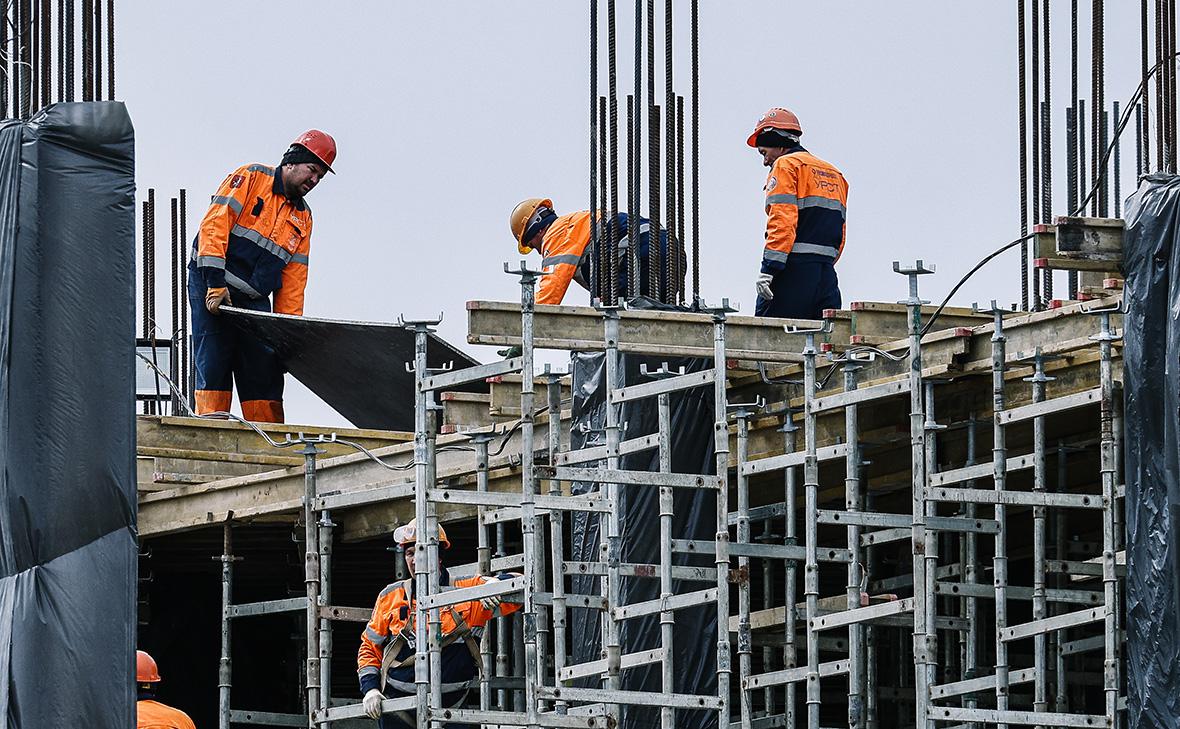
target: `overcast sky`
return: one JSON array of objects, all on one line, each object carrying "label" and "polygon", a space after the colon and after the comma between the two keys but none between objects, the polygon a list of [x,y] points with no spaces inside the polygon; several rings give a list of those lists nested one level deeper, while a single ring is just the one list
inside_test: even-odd
[{"label": "overcast sky", "polygon": [[[466,345],[466,300],[517,300],[518,286],[501,264],[521,259],[507,230],[508,212],[522,197],[551,196],[559,213],[588,207],[588,2],[531,0],[324,3],[303,0],[171,2],[124,0],[119,3],[117,97],[126,101],[136,128],[138,196],[157,188],[159,240],[168,240],[167,199],[183,186],[189,192],[188,231],[196,231],[205,201],[228,172],[244,162],[276,163],[291,139],[310,126],[331,132],[340,147],[335,170],[308,198],[315,215],[306,315],[381,321],[445,313],[441,334],[487,362],[495,351]],[[840,167],[850,182],[847,248],[837,268],[844,300],[896,300],[905,296],[905,280],[891,272],[891,261],[921,258],[939,270],[922,281],[923,298],[939,300],[977,259],[1018,235],[1016,13],[1014,2],[729,2],[701,0],[701,190],[702,294],[711,302],[725,295],[752,314],[764,224],[761,159],[743,143],[759,115],[770,106],[788,106],[801,117],[806,148]],[[1107,100],[1127,100],[1138,85],[1138,2],[1107,7]],[[1064,110],[1069,96],[1069,3],[1053,2],[1055,214],[1064,214]],[[1018,260],[1010,255],[997,260],[964,287],[956,303],[1020,300]],[[287,421],[346,426],[346,421],[288,377]],[[619,95],[631,91],[633,3],[619,2]],[[689,95],[688,1],[676,0],[676,91]],[[1089,8],[1082,8],[1081,96],[1089,97]],[[1123,148],[1123,194],[1135,183],[1133,126]],[[587,304],[585,293],[572,287],[565,303]],[[599,88],[605,90],[606,70],[602,62]],[[663,47],[661,10],[657,46]]]}]

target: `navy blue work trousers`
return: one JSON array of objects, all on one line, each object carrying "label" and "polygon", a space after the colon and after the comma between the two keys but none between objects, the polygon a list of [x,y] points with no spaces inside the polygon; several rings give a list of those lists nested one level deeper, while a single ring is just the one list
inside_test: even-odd
[{"label": "navy blue work trousers", "polygon": [[842,302],[837,277],[832,260],[824,258],[806,258],[792,254],[787,260],[785,268],[774,276],[771,286],[774,295],[772,299],[757,298],[755,312],[757,316],[819,320],[823,318],[824,309],[840,309]]},{"label": "navy blue work trousers", "polygon": [[[244,417],[251,421],[282,422],[283,370],[273,350],[261,341],[228,322],[224,316],[211,314],[205,307],[206,287],[201,277],[190,265],[188,295],[192,321],[192,337],[195,372],[196,410],[200,413],[229,410],[232,390],[235,382]],[[271,305],[268,298],[252,299],[231,288],[232,306],[258,311],[271,311]]]}]

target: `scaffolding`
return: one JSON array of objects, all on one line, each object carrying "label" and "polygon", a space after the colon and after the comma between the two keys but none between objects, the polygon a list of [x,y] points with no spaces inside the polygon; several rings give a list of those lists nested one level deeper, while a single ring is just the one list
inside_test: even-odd
[{"label": "scaffolding", "polygon": [[[738,327],[736,347],[727,346],[728,303],[702,313],[676,315],[662,334],[624,323],[625,309],[597,309],[598,337],[565,322],[562,340],[551,336],[555,319],[575,315],[570,307],[547,307],[540,324],[532,298],[539,271],[504,268],[521,283],[518,333],[503,326],[504,341],[521,345],[520,357],[457,371],[427,369],[425,342],[439,320],[401,321],[416,334],[413,460],[388,469],[414,468],[413,482],[379,480],[350,491],[326,490],[317,483],[317,456],[333,436],[290,436],[278,446],[299,447],[304,459],[303,515],[306,597],[233,605],[230,513],[224,528],[220,726],[243,723],[317,727],[365,716],[360,703],[330,696],[331,621],[365,622],[370,610],[331,606],[332,509],[410,498],[419,522],[415,580],[417,624],[430,626],[415,648],[415,695],[384,700],[383,712],[415,711],[421,729],[449,722],[494,726],[597,728],[621,723],[630,707],[657,707],[663,729],[688,712],[708,712],[719,727],[848,727],[1118,726],[1122,708],[1120,411],[1115,365],[1120,298],[1078,303],[1057,311],[1017,314],[995,306],[973,312],[991,323],[924,333],[919,278],[934,269],[919,263],[893,269],[907,280],[904,347],[832,344],[835,321],[786,323],[777,342],[754,346],[755,337]],[[237,618],[292,611],[306,614],[305,712],[272,714],[231,710],[230,626]],[[438,473],[439,393],[462,384],[521,372],[519,422],[507,432],[488,429],[464,434],[474,489]],[[563,374],[545,371],[540,407],[533,372],[536,347],[586,350],[596,346],[605,354],[606,444],[570,450],[561,411]],[[500,616],[480,638],[479,708],[442,705],[440,613],[449,606],[496,595],[522,605],[520,622]],[[711,473],[672,473],[672,394],[695,388],[712,388],[715,471]],[[702,606],[716,614],[715,687],[705,694],[677,693],[673,645],[677,611]],[[476,517],[477,561],[451,574],[519,572],[518,576],[460,590],[441,586],[438,556],[439,505]],[[628,564],[621,559],[622,488],[658,488],[658,520],[640,533],[659,542],[659,564]],[[716,493],[715,537],[709,542],[673,533],[673,492],[678,488]],[[620,353],[658,354],[670,350],[702,357],[708,329],[713,367],[688,374],[644,368],[648,382],[624,383]],[[602,658],[574,664],[569,629],[572,609],[593,610],[600,616]],[[578,562],[565,557],[577,511],[599,519],[600,559]],[[623,441],[622,403],[654,399],[658,414],[657,432]],[[658,616],[659,647],[628,652],[620,626],[640,616]],[[516,490],[491,489],[491,442],[507,445]],[[888,459],[882,437],[909,453],[889,479],[867,475],[874,451]],[[659,664],[660,692],[625,690],[623,676],[628,669]],[[659,598],[626,604],[619,587],[624,579],[658,579]],[[760,388],[741,384],[737,359],[781,363],[778,374],[760,367]],[[659,471],[623,470],[621,455],[656,450]],[[792,393],[774,410],[761,397],[730,403],[752,391]],[[890,431],[865,427],[861,417],[889,418],[909,400]],[[596,577],[597,595],[570,590],[573,575]],[[677,561],[684,554],[712,554],[712,567],[687,567]],[[991,375],[987,403],[963,390]],[[519,529],[520,552],[508,553],[507,524]],[[1097,451],[1097,479],[1070,465],[1088,465]],[[588,493],[571,494],[573,483],[596,484]],[[990,424],[991,459],[982,453]]]}]

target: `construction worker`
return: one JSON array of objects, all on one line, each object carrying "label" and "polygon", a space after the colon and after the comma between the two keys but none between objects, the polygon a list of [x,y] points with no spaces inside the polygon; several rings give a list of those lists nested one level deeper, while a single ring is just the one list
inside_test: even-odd
[{"label": "construction worker", "polygon": [[301,134],[289,147],[276,168],[260,164],[243,165],[227,176],[213,197],[194,241],[190,264],[188,294],[191,309],[196,372],[195,405],[197,415],[230,411],[232,387],[235,380],[244,419],[261,422],[283,422],[283,371],[273,351],[256,338],[240,331],[218,317],[222,304],[258,311],[270,311],[272,294],[274,312],[300,316],[303,312],[313,214],[303,198],[330,172],[337,153],[333,137],[316,129]]},{"label": "construction worker", "polygon": [[756,283],[757,295],[755,315],[790,318],[821,319],[825,309],[841,307],[841,297],[834,265],[844,249],[846,208],[848,185],[843,175],[835,166],[813,155],[800,145],[801,126],[795,114],[783,108],[772,108],[764,114],[747,140],[748,145],[756,148],[770,171],[765,184],[765,209],[768,216],[761,270]]},{"label": "construction worker", "polygon": [[[414,596],[414,576],[416,541],[416,518],[394,530],[394,539],[403,550],[409,578],[386,586],[379,594],[370,619],[362,633],[358,656],[358,675],[366,715],[379,720],[380,729],[412,729],[417,726],[414,713],[407,711],[382,716],[381,703],[384,699],[416,695],[414,679],[415,644],[419,637],[425,639],[426,631],[416,624],[416,604]],[[503,601],[499,595],[465,602],[441,610],[441,672],[443,706],[456,707],[463,704],[482,667],[479,652],[480,631],[495,614],[507,615],[519,609],[519,605]],[[453,581],[456,588],[469,587],[512,577],[509,573],[496,576],[481,575]],[[440,584],[446,586],[452,584],[439,554]],[[441,524],[438,529],[438,540],[445,550],[450,548],[450,542]]]},{"label": "construction worker", "polygon": [[[542,254],[542,268],[545,273],[536,296],[536,304],[561,304],[571,282],[575,281],[583,288],[590,292],[590,267],[593,250],[589,210],[558,216],[554,210],[552,200],[544,198],[531,198],[523,201],[514,208],[510,216],[510,229],[522,256],[536,250]],[[650,295],[647,257],[650,222],[640,217],[639,229],[640,235],[636,251],[640,269],[638,276],[640,283],[639,295]],[[618,256],[621,262],[629,244],[627,213],[617,213]],[[620,264],[619,269],[621,292],[626,290],[626,273]],[[661,234],[661,252],[666,255],[668,237],[665,229]],[[667,288],[666,272],[660,271],[660,286],[663,291]]]},{"label": "construction worker", "polygon": [[195,725],[189,716],[182,711],[168,706],[155,700],[155,690],[161,680],[155,660],[145,651],[137,650],[136,680],[138,696],[137,703],[137,729],[195,729]]}]

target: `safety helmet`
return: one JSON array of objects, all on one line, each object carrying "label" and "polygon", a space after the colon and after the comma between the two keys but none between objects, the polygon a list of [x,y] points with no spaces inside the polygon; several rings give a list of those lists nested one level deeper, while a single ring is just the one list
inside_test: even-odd
[{"label": "safety helmet", "polygon": [[[394,538],[398,545],[403,546],[417,542],[416,525],[416,517],[394,531]],[[449,549],[451,545],[444,529],[441,524],[438,527],[438,537],[440,542],[445,548]]]},{"label": "safety helmet", "polygon": [[760,117],[752,133],[747,140],[748,146],[757,148],[757,138],[764,130],[775,129],[801,135],[803,133],[798,117],[788,109],[776,107],[770,109]]},{"label": "safety helmet", "polygon": [[137,656],[136,679],[137,683],[153,683],[161,681],[155,660],[146,652],[141,650],[137,650]]},{"label": "safety helmet", "polygon": [[510,230],[518,245],[518,250],[523,256],[528,254],[533,250],[525,245],[524,234],[532,223],[539,212],[544,208],[552,210],[553,204],[550,199],[542,198],[529,198],[519,203],[513,210],[510,216]]},{"label": "safety helmet", "polygon": [[304,147],[319,159],[329,171],[334,173],[332,166],[337,154],[336,144],[332,136],[320,130],[312,129],[305,132],[295,139],[292,143]]}]

